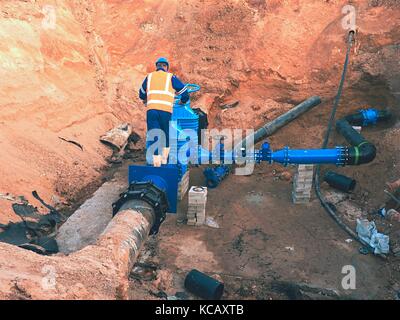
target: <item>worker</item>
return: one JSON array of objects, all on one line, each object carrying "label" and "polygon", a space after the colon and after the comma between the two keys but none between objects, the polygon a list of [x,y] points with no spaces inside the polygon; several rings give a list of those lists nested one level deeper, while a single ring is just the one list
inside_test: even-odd
[{"label": "worker", "polygon": [[[161,57],[156,62],[156,70],[148,75],[144,80],[139,92],[139,97],[147,107],[147,132],[153,129],[160,129],[164,132],[166,140],[166,147],[169,147],[169,126],[171,119],[175,97],[175,95],[180,96],[179,104],[185,104],[189,99],[189,94],[185,85],[176,76],[169,72],[169,61],[165,58]],[[147,148],[151,145],[150,141],[146,140]],[[158,150],[154,153],[158,155]]]}]

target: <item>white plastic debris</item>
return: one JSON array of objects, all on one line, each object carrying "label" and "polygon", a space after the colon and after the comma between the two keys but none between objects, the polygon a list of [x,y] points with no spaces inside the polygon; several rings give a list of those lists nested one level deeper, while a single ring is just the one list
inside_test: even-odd
[{"label": "white plastic debris", "polygon": [[351,244],[353,240],[351,239],[346,239],[345,242],[349,244],[350,242]]},{"label": "white plastic debris", "polygon": [[220,228],[218,223],[211,217],[207,217],[205,223],[207,226],[213,228],[218,229]]},{"label": "white plastic debris", "polygon": [[361,219],[357,219],[357,224],[356,231],[358,235],[359,238],[366,243],[369,243],[373,234],[377,232],[376,226],[374,222],[370,222],[369,220],[365,219],[359,220]]},{"label": "white plastic debris", "polygon": [[389,253],[389,236],[379,233],[374,233],[371,238],[370,245],[375,249],[374,252],[376,254],[385,254]]},{"label": "white plastic debris", "polygon": [[360,239],[367,244],[374,248],[374,254],[385,254],[389,253],[389,236],[383,234],[378,232],[375,223],[371,222],[366,219],[361,220],[357,218],[357,226],[356,231]]},{"label": "white plastic debris", "polygon": [[289,251],[294,251],[295,250],[294,247],[293,247],[288,246],[284,248]]},{"label": "white plastic debris", "polygon": [[119,151],[123,150],[127,144],[130,136],[132,133],[132,126],[128,123],[123,123],[109,131],[104,135],[100,137],[100,141],[106,144],[116,150]]},{"label": "white plastic debris", "polygon": [[8,193],[4,194],[5,193],[0,193],[0,199],[2,199],[10,201],[15,201],[16,199],[17,198],[12,195]]}]

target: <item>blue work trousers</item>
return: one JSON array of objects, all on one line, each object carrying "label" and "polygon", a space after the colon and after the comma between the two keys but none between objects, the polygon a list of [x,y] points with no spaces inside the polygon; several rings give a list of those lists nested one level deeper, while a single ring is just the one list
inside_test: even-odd
[{"label": "blue work trousers", "polygon": [[[166,146],[164,147],[169,147],[169,124],[171,120],[171,113],[164,111],[152,109],[151,109],[147,111],[147,132],[148,132],[153,129],[160,129],[164,132],[166,139]],[[157,141],[157,138],[150,140],[147,136],[146,139],[146,148],[147,148],[151,145],[156,141]],[[156,150],[155,154],[157,155],[162,153],[162,150]]]}]

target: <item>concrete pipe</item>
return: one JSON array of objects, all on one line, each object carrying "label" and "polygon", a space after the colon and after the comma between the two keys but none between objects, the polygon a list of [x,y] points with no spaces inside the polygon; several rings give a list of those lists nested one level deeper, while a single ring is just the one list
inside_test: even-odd
[{"label": "concrete pipe", "polygon": [[53,256],[43,256],[8,244],[0,243],[0,249],[4,258],[0,258],[0,299],[93,299],[129,299],[129,274],[136,260],[142,246],[148,236],[154,220],[153,209],[146,203],[139,200],[130,202],[115,216],[95,243],[68,255],[60,254]]},{"label": "concrete pipe", "polygon": [[[49,256],[44,256],[4,243],[0,243],[0,249],[3,253],[0,259],[0,299],[43,299],[47,300],[58,299],[129,299],[129,275],[141,249],[150,234],[155,234],[164,219],[168,205],[165,192],[150,182],[131,184],[126,192],[122,193],[120,199],[112,205],[113,213],[111,207],[112,201],[108,202],[108,207],[102,212],[92,210],[99,215],[109,216],[109,223],[98,236],[100,226],[90,229],[90,224],[83,224],[85,231],[81,232],[79,222],[86,221],[80,211],[73,221],[76,234],[86,236],[85,241],[76,243],[80,249],[76,251]],[[95,194],[95,199],[105,191],[110,189],[110,184],[106,184],[104,188]],[[72,229],[72,223],[68,228]]]}]

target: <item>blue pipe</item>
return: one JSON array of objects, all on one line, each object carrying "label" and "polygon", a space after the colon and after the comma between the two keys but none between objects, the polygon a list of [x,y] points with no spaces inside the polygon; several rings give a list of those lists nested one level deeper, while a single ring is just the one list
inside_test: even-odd
[{"label": "blue pipe", "polygon": [[[258,163],[265,161],[271,163],[280,163],[286,166],[290,164],[334,164],[338,166],[343,166],[346,160],[347,148],[338,146],[334,149],[294,149],[292,150],[287,147],[274,152],[270,148],[269,143],[265,142],[260,150],[256,150],[253,156],[253,160]],[[211,167],[206,168],[203,172],[206,179],[206,183],[209,188],[216,188],[230,172],[229,166],[223,164],[213,168]],[[221,157],[221,163],[224,163],[228,159],[234,163],[236,158],[234,153],[230,152],[225,152],[223,160]],[[208,152],[209,156],[211,157],[210,152]]]},{"label": "blue pipe", "polygon": [[295,149],[291,150],[289,147],[285,147],[284,149],[273,152],[271,152],[269,157],[265,161],[269,161],[270,163],[277,162],[283,164],[285,167],[289,164],[335,164],[338,166],[344,165],[344,160],[345,148],[341,147],[337,147],[334,149]]},{"label": "blue pipe", "polygon": [[346,160],[347,148],[345,147],[338,146],[334,149],[291,149],[287,146],[282,149],[275,152],[271,150],[269,143],[265,142],[262,146],[261,150],[256,151],[255,156],[255,161],[257,162],[266,161],[270,163],[278,162],[286,166],[290,164],[335,164],[338,166],[343,166]]},{"label": "blue pipe", "polygon": [[[334,164],[338,166],[343,166],[345,163],[347,151],[347,147],[338,146],[333,149],[291,149],[287,146],[280,150],[274,151],[271,150],[268,143],[264,143],[263,147],[259,150],[255,150],[254,154],[248,158],[258,163],[265,161],[271,163],[280,163],[286,166],[290,164]],[[199,151],[199,155],[200,164],[212,163],[212,153],[207,150],[200,148]],[[239,157],[231,151],[225,151],[224,156],[221,157],[220,162],[223,163],[235,163]]]}]

